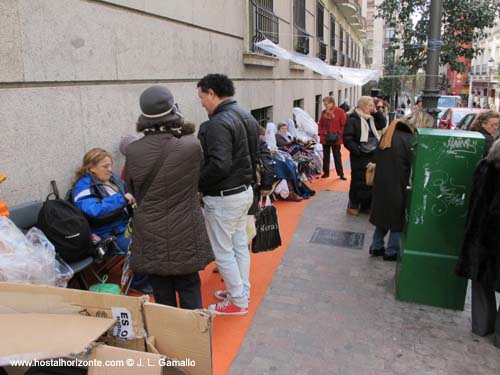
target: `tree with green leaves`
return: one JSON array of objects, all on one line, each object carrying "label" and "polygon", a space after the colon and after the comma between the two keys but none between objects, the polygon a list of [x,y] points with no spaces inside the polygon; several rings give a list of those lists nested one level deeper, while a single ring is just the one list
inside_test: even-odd
[{"label": "tree with green leaves", "polygon": [[[466,69],[466,64],[459,60],[460,56],[470,60],[482,52],[476,42],[488,36],[488,28],[493,27],[497,21],[500,10],[500,0],[442,0],[442,23],[440,63],[444,65],[449,64],[452,70],[463,73]],[[406,68],[414,77],[419,68],[425,68],[427,48],[433,48],[427,45],[429,20],[430,16],[430,0],[384,0],[377,8],[377,17],[381,17],[385,20],[386,26],[394,29],[394,35],[391,40],[390,47],[399,50],[397,64]]]}]

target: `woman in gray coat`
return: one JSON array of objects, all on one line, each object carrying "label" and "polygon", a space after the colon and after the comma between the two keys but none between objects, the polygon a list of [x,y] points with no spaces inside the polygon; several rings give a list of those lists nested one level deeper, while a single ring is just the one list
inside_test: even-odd
[{"label": "woman in gray coat", "polygon": [[189,309],[202,308],[199,271],[215,259],[206,230],[198,196],[198,183],[200,168],[203,156],[200,144],[196,137],[183,131],[183,118],[169,89],[163,86],[152,86],[143,92],[140,98],[140,105],[142,112],[137,124],[137,132],[144,132],[144,137],[130,144],[126,150],[126,181],[129,191],[133,193],[138,203],[133,222],[133,234],[131,248],[131,266],[134,271],[149,274],[156,303],[177,306],[176,291],[179,295],[180,307]]}]

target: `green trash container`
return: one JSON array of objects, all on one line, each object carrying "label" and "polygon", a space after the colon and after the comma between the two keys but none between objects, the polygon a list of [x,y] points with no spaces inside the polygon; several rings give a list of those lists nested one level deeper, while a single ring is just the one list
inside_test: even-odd
[{"label": "green trash container", "polygon": [[464,308],[467,280],[456,276],[454,269],[459,254],[464,233],[465,218],[469,202],[473,170],[482,157],[484,145],[484,138],[480,133],[450,130],[426,129],[419,129],[415,147],[415,156],[409,193],[409,210],[408,221],[402,236],[401,255],[396,268],[396,298],[399,300],[459,310]]}]

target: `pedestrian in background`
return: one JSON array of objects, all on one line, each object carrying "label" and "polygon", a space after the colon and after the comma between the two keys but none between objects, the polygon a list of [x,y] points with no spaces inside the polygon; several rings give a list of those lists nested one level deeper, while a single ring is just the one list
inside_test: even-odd
[{"label": "pedestrian in background", "polygon": [[472,332],[480,336],[485,336],[491,333],[495,332],[495,346],[500,348],[500,310],[496,308],[495,291],[500,292],[500,160],[500,140],[496,140],[490,149],[486,158],[480,161],[473,174],[472,188],[466,221],[464,238],[460,255],[456,270],[459,275],[472,280],[471,310],[472,316]]},{"label": "pedestrian in background", "polygon": [[[375,155],[374,160],[376,166],[372,194],[372,207],[369,221],[375,226],[372,243],[369,250],[371,256],[382,256],[385,261],[395,261],[400,251],[400,237],[405,221],[407,205],[407,187],[409,183],[412,159],[412,144],[416,128],[429,128],[433,126],[433,117],[422,111],[417,111],[409,118],[397,119],[392,122],[382,137]],[[389,233],[387,248],[384,238]]]},{"label": "pedestrian in background", "polygon": [[388,123],[388,118],[386,110],[386,105],[383,99],[375,98],[374,100],[375,110],[372,114],[373,117],[375,122],[375,125],[380,135],[382,130],[386,128],[389,124]]},{"label": "pedestrian in background", "polygon": [[344,146],[350,151],[351,177],[347,213],[355,216],[359,215],[360,210],[369,210],[371,205],[371,187],[366,185],[366,181],[365,174],[367,165],[372,161],[378,142],[379,136],[375,124],[374,119],[371,114],[375,111],[373,98],[368,96],[362,96],[358,101],[357,106],[349,113],[343,135]]},{"label": "pedestrian in background", "polygon": [[253,200],[252,186],[256,181],[256,166],[259,159],[258,145],[259,135],[259,125],[250,113],[242,109],[233,97],[235,92],[233,82],[223,74],[208,74],[197,83],[197,89],[201,104],[208,113],[209,120],[201,124],[198,134],[203,150],[205,159],[200,173],[199,188],[203,195],[204,210],[207,229],[214,251],[217,266],[227,289],[215,291],[215,297],[223,301],[209,306],[209,310],[218,315],[247,315],[250,290],[249,274],[250,270],[250,256],[246,229],[247,215]]},{"label": "pedestrian in background", "polygon": [[[330,150],[332,150],[336,172],[341,180],[346,180],[343,170],[341,151],[341,146],[343,143],[343,133],[346,122],[346,117],[345,113],[341,108],[337,107],[334,99],[332,96],[328,96],[323,99],[323,104],[325,108],[322,112],[318,125],[318,132],[323,152],[323,173],[322,178],[328,178],[330,170]],[[333,134],[337,134],[337,141],[327,142],[327,133]]]},{"label": "pedestrian in background", "polygon": [[136,197],[138,205],[133,220],[133,235],[131,245],[131,268],[136,272],[149,274],[156,303],[177,307],[176,293],[179,298],[179,307],[187,309],[202,308],[201,285],[198,271],[203,270],[214,258],[205,226],[198,195],[198,180],[203,156],[199,141],[196,137],[183,132],[183,117],[178,108],[171,91],[165,86],[157,85],[146,89],[140,96],[140,106],[142,113],[137,122],[137,131],[144,133],[144,137],[129,144],[126,148],[126,182],[129,189]]},{"label": "pedestrian in background", "polygon": [[493,143],[495,138],[496,132],[498,128],[500,120],[500,115],[498,112],[489,110],[491,111],[486,111],[479,114],[471,125],[470,130],[480,132],[485,138],[483,157],[486,157]]}]

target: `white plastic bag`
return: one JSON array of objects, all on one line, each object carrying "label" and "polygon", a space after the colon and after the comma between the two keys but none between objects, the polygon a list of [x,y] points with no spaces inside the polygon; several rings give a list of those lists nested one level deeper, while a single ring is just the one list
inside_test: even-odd
[{"label": "white plastic bag", "polygon": [[247,215],[246,234],[247,232],[248,242],[249,242],[255,237],[256,233],[255,220],[255,216],[253,215]]},{"label": "white plastic bag", "polygon": [[56,259],[54,247],[48,240],[41,230],[35,227],[31,228],[25,236],[21,231],[12,221],[5,217],[0,216],[0,281],[16,282],[23,283],[44,284],[54,286],[64,286],[72,276],[72,270],[67,264],[59,263]]},{"label": "white plastic bag", "polygon": [[280,195],[283,199],[287,199],[289,195],[289,190],[287,182],[287,180],[283,179],[282,179],[278,185],[276,187],[274,191],[275,193]]}]

